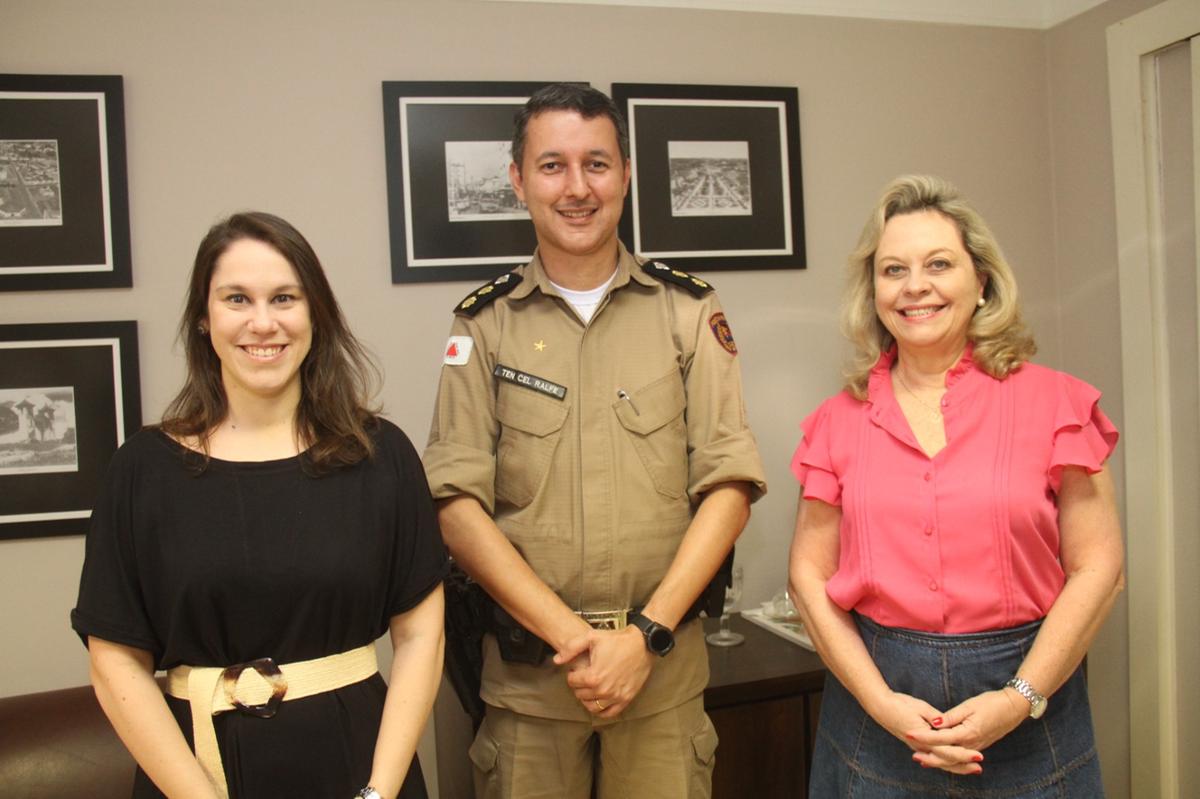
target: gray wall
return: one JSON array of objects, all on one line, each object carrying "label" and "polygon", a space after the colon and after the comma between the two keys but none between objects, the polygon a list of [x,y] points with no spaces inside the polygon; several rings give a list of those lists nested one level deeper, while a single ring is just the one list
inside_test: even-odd
[{"label": "gray wall", "polygon": [[[1045,364],[1069,368],[1106,391],[1105,406],[1120,418],[1120,367],[1089,349],[1090,340],[1116,341],[1117,317],[1103,25],[1147,4],[1118,0],[1049,32],[726,12],[417,0],[163,3],[158,0],[6,0],[0,8],[0,72],[124,75],[134,267],[132,290],[0,294],[2,322],[138,320],[145,420],[155,420],[181,379],[181,359],[173,337],[190,257],[205,228],[217,217],[242,207],[272,210],[294,222],[314,242],[356,332],[373,348],[386,372],[385,410],[420,443],[425,437],[450,309],[471,284],[390,285],[380,93],[381,80],[586,80],[606,91],[612,82],[695,83],[799,86],[808,270],[712,274],[739,342],[750,414],[766,463],[772,492],[758,504],[738,552],[747,573],[747,607],[782,588],[797,493],[787,467],[802,416],[838,387],[842,348],[834,325],[843,261],[879,188],[898,172],[927,171],[948,176],[973,198],[997,233],[1016,269]],[[6,656],[0,663],[0,696],[86,682],[86,656],[67,626],[83,551],[80,537],[0,542],[0,601]],[[1124,631],[1108,624],[1091,665],[1097,695],[1118,696],[1125,692]],[[1111,725],[1100,725],[1106,770],[1122,775],[1128,746],[1121,705]],[[1111,795],[1126,795],[1121,777]]]},{"label": "gray wall", "polygon": [[[1149,0],[1112,0],[1049,31],[1046,37],[1047,77],[1053,169],[1051,191],[1054,204],[1054,230],[1058,299],[1059,366],[1093,383],[1104,392],[1103,406],[1120,428],[1123,415],[1115,202],[1105,32],[1107,27],[1155,4]],[[1110,796],[1129,796],[1129,667],[1127,602],[1122,596],[1089,654],[1094,716],[1107,790]],[[1112,463],[1118,486],[1123,485],[1122,454],[1119,448]]]}]

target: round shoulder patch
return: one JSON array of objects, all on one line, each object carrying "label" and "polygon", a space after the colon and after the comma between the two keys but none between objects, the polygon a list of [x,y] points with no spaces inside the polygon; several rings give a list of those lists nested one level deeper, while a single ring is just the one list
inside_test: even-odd
[{"label": "round shoulder patch", "polygon": [[709,319],[709,325],[716,339],[724,349],[732,355],[737,355],[738,351],[730,326],[723,312],[716,312]]}]

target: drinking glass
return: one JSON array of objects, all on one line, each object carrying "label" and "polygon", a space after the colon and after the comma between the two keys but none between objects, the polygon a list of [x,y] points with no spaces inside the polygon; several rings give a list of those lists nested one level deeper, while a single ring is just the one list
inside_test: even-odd
[{"label": "drinking glass", "polygon": [[712,645],[724,647],[740,645],[744,642],[744,636],[729,629],[729,616],[741,597],[743,586],[743,568],[739,565],[735,565],[732,570],[731,584],[726,590],[723,609],[719,631],[706,636],[707,642]]}]

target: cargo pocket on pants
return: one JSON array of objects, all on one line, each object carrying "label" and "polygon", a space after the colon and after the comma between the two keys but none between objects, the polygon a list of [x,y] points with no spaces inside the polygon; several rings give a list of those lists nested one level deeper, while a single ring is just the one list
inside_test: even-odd
[{"label": "cargo pocket on pants", "polygon": [[703,724],[692,734],[691,741],[693,759],[689,795],[689,799],[710,799],[712,786],[712,773],[715,763],[715,754],[719,741],[716,730],[708,716],[704,715]]},{"label": "cargo pocket on pants", "polygon": [[498,743],[488,733],[486,717],[468,750],[468,755],[474,767],[474,782],[476,799],[487,799],[501,796],[499,780],[498,767],[500,751]]}]

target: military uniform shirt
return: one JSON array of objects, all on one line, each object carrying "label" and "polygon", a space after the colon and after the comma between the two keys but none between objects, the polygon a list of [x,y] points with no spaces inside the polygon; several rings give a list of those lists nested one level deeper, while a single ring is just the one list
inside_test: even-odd
[{"label": "military uniform shirt", "polygon": [[[645,605],[664,576],[704,493],[724,481],[748,481],[754,500],[765,491],[764,474],[754,439],[746,423],[735,344],[716,296],[704,282],[677,271],[674,284],[651,276],[620,246],[616,278],[587,325],[554,290],[538,257],[500,281],[521,279],[515,289],[488,299],[486,286],[462,303],[452,325],[451,351],[442,370],[425,465],[434,499],[468,495],[477,499],[533,570],[574,610],[601,611]],[[591,718],[566,685],[563,671],[549,662],[537,667],[502,662],[492,636],[485,637],[482,697],[490,704],[541,717],[582,720]],[[676,631],[677,648],[655,666],[645,686],[623,715],[632,718],[675,706],[703,691],[709,677],[701,625],[688,623]],[[692,292],[675,283],[691,281]]]}]

